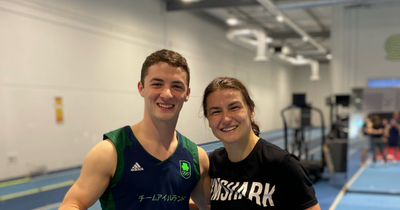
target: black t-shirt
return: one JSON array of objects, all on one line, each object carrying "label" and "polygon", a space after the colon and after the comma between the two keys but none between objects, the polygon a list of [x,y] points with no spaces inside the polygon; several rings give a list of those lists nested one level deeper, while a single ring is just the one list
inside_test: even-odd
[{"label": "black t-shirt", "polygon": [[311,182],[306,175],[305,169],[300,164],[297,158],[277,146],[262,139],[259,139],[252,152],[244,160],[234,163],[230,161],[225,148],[218,148],[209,155],[210,161],[211,193],[211,210],[231,210],[235,209],[239,210],[278,209],[282,210],[286,209],[290,210],[305,209],[315,205],[318,202],[315,196],[315,192]]},{"label": "black t-shirt", "polygon": [[[384,129],[384,126],[381,124],[375,124],[371,127],[376,130],[380,129]],[[383,136],[383,134],[371,134],[371,137],[375,138],[379,138]]]}]

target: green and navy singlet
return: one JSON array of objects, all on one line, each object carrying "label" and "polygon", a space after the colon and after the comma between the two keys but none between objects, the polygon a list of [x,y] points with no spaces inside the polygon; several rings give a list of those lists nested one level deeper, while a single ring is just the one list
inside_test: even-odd
[{"label": "green and navy singlet", "polygon": [[103,139],[110,139],[114,144],[117,151],[117,166],[114,176],[106,190],[100,198],[101,207],[108,210],[149,209],[155,209],[188,210],[190,196],[200,177],[200,172],[197,145],[176,131],[178,139],[178,144],[176,150],[168,159],[161,161],[149,154],[142,146],[136,138],[129,125],[114,131],[104,134]]}]

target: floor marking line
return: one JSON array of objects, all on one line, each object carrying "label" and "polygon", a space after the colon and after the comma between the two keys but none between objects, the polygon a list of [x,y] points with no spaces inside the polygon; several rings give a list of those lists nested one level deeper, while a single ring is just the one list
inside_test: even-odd
[{"label": "floor marking line", "polygon": [[7,181],[0,183],[0,188],[9,186],[23,183],[31,181],[30,180],[30,178],[29,177],[26,177],[22,178],[9,181]]},{"label": "floor marking line", "polygon": [[0,196],[0,201],[4,201],[16,198],[33,194],[47,191],[55,189],[72,185],[76,181],[72,180],[68,180],[70,181],[67,181],[51,185],[44,186],[39,188],[36,188],[19,192],[15,193],[7,194],[9,195]]},{"label": "floor marking line", "polygon": [[339,193],[331,205],[329,209],[330,210],[334,210],[347,190],[360,175],[370,163],[370,160],[367,160],[365,164],[362,166],[360,168],[352,178],[344,185]]},{"label": "floor marking line", "polygon": [[31,210],[47,210],[59,207],[61,204],[61,202],[57,202],[59,203],[49,204],[45,206],[33,209]]}]

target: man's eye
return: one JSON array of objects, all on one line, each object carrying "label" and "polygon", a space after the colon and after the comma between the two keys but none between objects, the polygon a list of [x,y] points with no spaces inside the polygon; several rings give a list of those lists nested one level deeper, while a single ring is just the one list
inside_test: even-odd
[{"label": "man's eye", "polygon": [[153,86],[161,86],[161,83],[152,83],[154,84],[150,84]]},{"label": "man's eye", "polygon": [[183,87],[179,85],[175,85],[173,86],[174,88],[183,89]]}]

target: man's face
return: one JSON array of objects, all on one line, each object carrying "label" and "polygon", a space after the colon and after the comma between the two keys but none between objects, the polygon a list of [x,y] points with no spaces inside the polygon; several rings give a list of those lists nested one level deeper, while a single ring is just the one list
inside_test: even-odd
[{"label": "man's face", "polygon": [[144,88],[141,82],[138,83],[138,89],[145,102],[145,116],[150,117],[154,121],[163,121],[167,122],[172,121],[176,122],[184,102],[189,99],[190,89],[187,85],[187,73],[180,67],[174,67],[164,62],[160,62],[149,67],[147,76],[144,79]]}]

